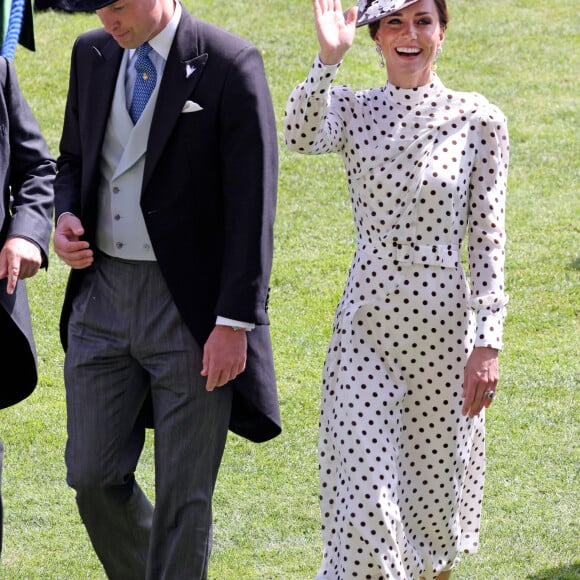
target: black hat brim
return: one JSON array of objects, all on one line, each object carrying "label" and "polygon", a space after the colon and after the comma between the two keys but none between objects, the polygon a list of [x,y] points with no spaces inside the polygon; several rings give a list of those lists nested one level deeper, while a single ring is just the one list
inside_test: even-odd
[{"label": "black hat brim", "polygon": [[103,8],[117,1],[118,0],[62,0],[68,11],[75,12],[84,12],[89,13],[94,12]]}]

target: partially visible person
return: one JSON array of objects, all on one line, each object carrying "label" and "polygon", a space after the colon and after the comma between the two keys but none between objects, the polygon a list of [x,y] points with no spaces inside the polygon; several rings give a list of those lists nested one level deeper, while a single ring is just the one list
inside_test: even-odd
[{"label": "partially visible person", "polygon": [[[206,579],[212,542],[212,497],[229,429],[254,441],[265,441],[280,433],[280,419],[268,320],[268,287],[272,261],[277,182],[277,139],[274,114],[260,51],[248,42],[194,17],[175,0],[69,0],[72,9],[95,11],[104,27],[81,35],[74,45],[55,190],[57,223],[53,244],[58,255],[72,268],[62,313],[61,338],[66,351],[64,374],[67,397],[68,435],[66,453],[67,481],[76,492],[78,508],[95,550],[110,579]],[[149,418],[154,428],[155,466],[155,503],[151,503],[134,478]]]},{"label": "partially visible person", "polygon": [[[505,206],[509,150],[506,120],[501,111],[479,94],[448,90],[433,70],[445,37],[449,14],[444,0],[363,0],[344,14],[339,0],[313,0],[320,51],[308,78],[291,93],[286,110],[286,142],[291,150],[308,154],[339,153],[345,164],[357,232],[356,251],[341,302],[336,312],[333,334],[324,369],[319,441],[323,558],[317,579],[447,579],[462,553],[478,550],[484,471],[484,411],[493,401],[498,381],[498,362],[507,297],[504,291]],[[367,24],[382,66],[386,63],[387,83],[379,88],[357,92],[332,85],[341,62],[354,41],[355,28]],[[469,276],[463,270],[460,250],[467,237]]]},{"label": "partially visible person", "polygon": [[[52,185],[55,173],[55,166],[39,127],[20,89],[14,67],[6,57],[0,57],[0,179],[2,191],[2,202],[0,206],[0,333],[2,344],[0,351],[0,367],[2,371],[0,382],[0,408],[10,407],[31,395],[37,383],[37,360],[25,283],[24,279],[35,275],[40,268],[48,266],[48,249],[52,225],[53,191]],[[0,496],[0,554],[2,547],[2,505]],[[0,484],[4,448],[0,440]]]}]

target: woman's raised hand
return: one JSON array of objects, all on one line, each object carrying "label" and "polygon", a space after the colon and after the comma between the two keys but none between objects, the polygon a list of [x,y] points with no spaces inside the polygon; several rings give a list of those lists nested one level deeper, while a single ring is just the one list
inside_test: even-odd
[{"label": "woman's raised hand", "polygon": [[313,0],[315,24],[320,47],[320,59],[324,64],[331,65],[338,64],[352,45],[354,39],[356,22],[358,10],[356,6],[349,9],[345,16],[343,12],[340,0]]}]

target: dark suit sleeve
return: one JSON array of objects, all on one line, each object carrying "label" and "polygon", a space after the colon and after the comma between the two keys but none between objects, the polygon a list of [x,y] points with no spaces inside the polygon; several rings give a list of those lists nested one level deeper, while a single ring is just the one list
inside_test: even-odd
[{"label": "dark suit sleeve", "polygon": [[[4,183],[5,192],[8,186],[12,197],[11,218],[6,229],[6,236],[17,236],[26,238],[37,244],[43,253],[43,265],[47,266],[53,204],[53,181],[55,173],[55,164],[49,153],[48,148],[35,118],[20,89],[15,71],[12,64],[6,60],[6,81],[4,89],[5,100],[2,113],[6,116],[8,123],[2,127],[8,130],[8,148],[4,144],[2,156],[9,150],[9,159],[3,158],[4,168],[9,164],[9,170],[4,173],[9,176],[9,182]],[[2,139],[6,139],[5,132]]]},{"label": "dark suit sleeve", "polygon": [[222,95],[221,169],[224,204],[224,252],[220,289],[216,309],[217,314],[231,318],[261,324],[267,323],[268,284],[272,263],[273,239],[273,225],[275,213],[278,168],[276,127],[271,97],[267,84],[261,56],[255,47],[247,46],[231,64]]},{"label": "dark suit sleeve", "polygon": [[[0,77],[2,84],[0,95],[0,176],[3,197],[0,209],[0,222],[2,226],[0,237],[0,248],[8,236],[23,237],[37,244],[43,255],[43,265],[47,266],[53,202],[53,182],[55,167],[38,125],[20,89],[13,65],[6,59],[0,56]],[[0,281],[0,322],[3,344],[1,365],[4,370],[0,390],[0,408],[8,407],[22,400],[32,393],[37,383],[36,357],[25,282],[19,281],[13,294],[6,294],[6,278]]]},{"label": "dark suit sleeve", "polygon": [[73,47],[70,67],[69,82],[62,134],[60,144],[60,153],[57,161],[58,173],[55,183],[55,216],[56,220],[63,212],[69,212],[79,216],[80,210],[81,170],[82,169],[81,156],[82,149],[79,126],[78,103],[78,81],[76,64],[78,60],[79,46],[79,39],[77,39]]}]

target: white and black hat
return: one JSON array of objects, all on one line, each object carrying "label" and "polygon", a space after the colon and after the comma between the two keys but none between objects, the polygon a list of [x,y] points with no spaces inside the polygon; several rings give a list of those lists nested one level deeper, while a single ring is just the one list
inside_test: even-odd
[{"label": "white and black hat", "polygon": [[390,14],[398,11],[419,1],[420,0],[358,0],[358,13],[356,26],[359,27],[363,26],[380,19]]}]

